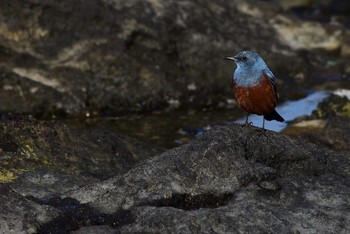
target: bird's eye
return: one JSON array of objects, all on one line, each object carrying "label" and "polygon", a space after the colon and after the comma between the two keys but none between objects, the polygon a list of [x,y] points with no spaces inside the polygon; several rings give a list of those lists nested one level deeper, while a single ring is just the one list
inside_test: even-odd
[{"label": "bird's eye", "polygon": [[242,59],[242,61],[246,61],[247,59],[247,57],[243,56]]}]

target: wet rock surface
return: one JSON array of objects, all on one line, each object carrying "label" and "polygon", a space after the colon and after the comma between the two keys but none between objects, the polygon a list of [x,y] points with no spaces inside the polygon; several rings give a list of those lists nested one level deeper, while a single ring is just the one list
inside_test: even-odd
[{"label": "wet rock surface", "polygon": [[314,21],[310,22],[283,10],[276,4],[263,1],[217,1],[213,2],[191,1],[181,2],[169,0],[163,1],[118,1],[114,0],[70,1],[51,1],[16,0],[0,3],[1,14],[0,39],[0,112],[29,113],[41,118],[55,116],[63,117],[89,114],[94,115],[108,115],[133,111],[151,110],[180,105],[193,107],[214,106],[225,103],[227,98],[232,98],[230,86],[233,65],[221,60],[221,56],[234,54],[243,49],[252,49],[260,52],[278,78],[281,98],[294,98],[305,94],[305,90],[298,88],[301,84],[308,87],[327,81],[331,77],[335,80],[348,80],[349,30],[341,23],[336,25]]},{"label": "wet rock surface", "polygon": [[[126,233],[145,232],[156,233],[163,232],[174,233],[233,232],[243,233],[251,231],[272,232],[298,232],[302,233],[319,232],[349,232],[350,202],[350,154],[334,151],[277,133],[268,131],[264,132],[254,127],[243,127],[236,125],[227,127],[217,127],[187,144],[167,151],[137,164],[130,170],[106,180],[93,179],[83,174],[77,176],[64,172],[56,173],[44,171],[31,174],[24,174],[14,182],[1,184],[1,188],[5,191],[1,197],[7,208],[0,211],[2,226],[0,231],[15,230],[19,232],[29,230],[40,233],[66,233],[74,231],[81,233],[85,231],[91,233],[111,232]],[[23,199],[25,202],[19,208],[16,204]],[[11,206],[17,207],[8,215]]]},{"label": "wet rock surface", "polygon": [[[178,233],[209,232],[213,230],[217,232],[247,232],[251,231],[274,232],[348,232],[350,228],[348,221],[350,217],[349,195],[350,158],[349,154],[336,152],[305,142],[293,139],[277,133],[260,131],[255,128],[244,128],[234,125],[230,127],[222,127],[211,130],[189,144],[167,151],[136,166],[125,174],[65,193],[61,199],[71,199],[83,206],[88,206],[99,217],[107,217],[104,222],[96,224],[109,225],[120,233],[143,232],[159,233],[163,232]],[[62,224],[65,212],[61,218],[46,223],[44,228],[56,227],[58,223]],[[79,223],[87,225],[87,218]]]},{"label": "wet rock surface", "polygon": [[[1,129],[0,134],[0,156],[2,162],[0,166],[0,177],[1,181],[9,181],[13,180],[20,174],[25,172],[42,171],[45,175],[45,170],[54,173],[68,173],[101,179],[105,179],[115,175],[124,173],[131,168],[137,163],[147,158],[162,152],[161,148],[154,147],[130,137],[120,135],[108,130],[98,129],[90,129],[79,130],[70,128],[58,121],[40,121],[30,117],[12,116],[4,116],[0,122]],[[46,183],[33,176],[29,175],[28,179],[33,183]],[[55,181],[54,174],[48,176],[48,183],[54,183],[57,185]]]}]

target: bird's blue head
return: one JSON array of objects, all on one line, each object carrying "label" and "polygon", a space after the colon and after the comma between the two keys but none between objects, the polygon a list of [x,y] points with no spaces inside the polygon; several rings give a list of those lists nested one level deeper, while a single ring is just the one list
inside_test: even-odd
[{"label": "bird's blue head", "polygon": [[233,60],[237,65],[237,69],[242,69],[261,68],[265,68],[266,66],[265,62],[264,61],[260,56],[258,53],[251,51],[243,51],[241,52],[240,52],[236,55],[232,57],[224,57],[224,59],[231,60]]},{"label": "bird's blue head", "polygon": [[258,53],[251,51],[244,51],[240,52],[236,55],[232,57],[228,56],[229,57],[223,57],[224,59],[233,61],[236,63],[237,67],[234,73],[234,80],[240,85],[247,86],[252,85],[257,83],[261,80],[262,72],[265,71],[272,74],[272,73],[268,68],[266,64],[263,59],[262,59]]}]

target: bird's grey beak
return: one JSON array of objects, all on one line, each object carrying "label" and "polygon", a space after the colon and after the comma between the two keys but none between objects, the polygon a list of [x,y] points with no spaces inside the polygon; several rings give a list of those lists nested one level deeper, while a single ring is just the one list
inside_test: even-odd
[{"label": "bird's grey beak", "polygon": [[222,57],[224,58],[222,59],[235,61],[238,59],[234,57],[225,56],[226,57]]}]

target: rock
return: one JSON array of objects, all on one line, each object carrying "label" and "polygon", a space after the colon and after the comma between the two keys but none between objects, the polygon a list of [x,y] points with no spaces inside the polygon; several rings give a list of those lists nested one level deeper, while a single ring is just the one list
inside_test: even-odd
[{"label": "rock", "polygon": [[109,130],[94,129],[86,130],[68,128],[67,126],[58,121],[41,121],[31,118],[16,116],[4,116],[0,123],[1,130],[0,133],[0,156],[2,160],[0,167],[0,179],[3,181],[11,181],[24,172],[40,171],[44,169],[50,172],[57,173],[58,177],[53,174],[47,174],[47,181],[44,179],[47,172],[32,177],[31,173],[27,179],[31,182],[40,184],[52,183],[59,187],[56,181],[76,181],[76,179],[68,179],[58,175],[61,173],[68,174],[82,175],[99,179],[105,179],[115,175],[124,173],[131,168],[137,163],[162,151],[162,149],[150,146],[133,138],[117,134]]},{"label": "rock", "polygon": [[[0,233],[46,233],[47,227],[52,232],[78,229],[82,226],[107,224],[113,225],[116,215],[105,215],[95,211],[86,205],[82,205],[74,199],[62,199],[57,196],[68,192],[103,180],[112,176],[124,173],[138,163],[164,150],[150,146],[130,137],[120,135],[108,130],[91,129],[87,130],[73,129],[58,121],[40,121],[30,117],[18,116],[9,116],[3,115],[0,124],[1,128],[0,135],[0,181]],[[53,223],[58,225],[46,225]]]},{"label": "rock", "polygon": [[317,109],[313,112],[313,116],[317,118],[329,118],[337,115],[340,116],[350,117],[350,100],[348,97],[339,95],[333,94],[319,104]]},{"label": "rock", "polygon": [[321,22],[309,22],[285,12],[278,6],[273,3],[261,1],[221,1],[211,2],[193,1],[181,2],[169,0],[159,1],[150,0],[120,1],[115,0],[67,1],[52,1],[14,0],[10,3],[0,3],[1,24],[0,29],[0,56],[1,60],[0,73],[0,112],[30,113],[39,118],[94,115],[109,115],[134,111],[158,110],[167,107],[174,108],[188,106],[195,108],[220,105],[232,96],[230,85],[232,72],[234,65],[222,61],[221,56],[234,54],[243,49],[258,50],[266,60],[272,70],[279,78],[279,88],[284,99],[301,95],[297,85],[310,86],[328,81],[330,77],[339,77],[345,75],[344,64],[348,64],[349,30],[343,25],[325,24]]},{"label": "rock", "polygon": [[329,120],[325,130],[325,136],[328,141],[335,149],[340,150],[345,150],[350,151],[350,118],[348,117],[341,117],[337,116],[337,117],[332,118]]},{"label": "rock", "polygon": [[75,199],[99,212],[111,215],[122,212],[127,212],[127,220],[121,221],[114,227],[121,233],[149,232],[154,233],[178,233],[233,232],[244,233],[253,231],[279,233],[298,232],[302,233],[319,232],[329,232],[346,233],[350,231],[350,190],[350,154],[333,151],[274,132],[264,132],[252,127],[245,128],[235,125],[228,127],[220,127],[210,130],[197,139],[187,144],[165,152],[136,166],[125,174],[67,193],[63,197]]},{"label": "rock", "polygon": [[[240,233],[255,232],[290,233],[330,232],[345,233],[350,232],[350,195],[350,154],[345,152],[337,152],[277,133],[250,127],[243,128],[237,125],[226,127],[218,127],[210,130],[190,143],[165,152],[138,164],[124,174],[117,175],[104,181],[90,180],[87,176],[84,181],[65,172],[55,173],[49,171],[24,175],[14,182],[0,185],[1,194],[0,199],[0,231],[7,233],[13,230],[17,233],[66,233],[75,231],[77,233],[136,233],[140,232],[161,233],[177,233],[236,232]],[[75,186],[67,183],[70,177]],[[33,186],[25,190],[26,186]]]},{"label": "rock", "polygon": [[326,146],[332,148],[332,145],[329,143],[324,135],[326,124],[327,126],[327,120],[323,119],[313,119],[309,117],[304,116],[294,121],[285,129],[282,132],[287,135],[291,136],[319,145]]},{"label": "rock", "polygon": [[57,217],[58,217],[58,211],[52,207],[44,205],[40,205],[26,198],[15,191],[7,184],[0,184],[0,233],[37,233],[40,226],[45,223]]},{"label": "rock", "polygon": [[102,225],[98,226],[90,226],[84,227],[76,231],[72,232],[74,234],[113,234],[115,233],[115,229],[114,229],[109,226],[105,225]]},{"label": "rock", "polygon": [[[279,16],[274,19],[273,24],[279,38],[281,42],[282,41],[290,47],[297,50],[304,49],[308,50],[311,49],[323,49],[327,51],[333,51],[338,49],[342,47],[342,40],[341,38],[343,34],[339,31],[334,30],[333,27],[326,27],[320,23],[314,22],[306,22],[295,18],[293,19],[283,16]],[[315,37],[315,36],[320,40],[316,42],[311,43],[309,42],[314,40],[310,37]]]},{"label": "rock", "polygon": [[327,123],[323,132],[324,137],[329,145],[334,149],[339,150],[350,150],[350,128],[349,124],[350,120],[350,101],[349,90],[336,90],[333,95],[328,98],[319,104],[318,108],[314,111],[313,116],[325,119]]},{"label": "rock", "polygon": [[349,141],[350,137],[349,133],[350,111],[350,101],[349,90],[341,89],[334,91],[331,95],[320,103],[315,111],[313,111],[312,115],[307,117],[303,117],[294,121],[282,132],[288,135],[298,137],[313,143],[325,146],[337,150],[349,150]]},{"label": "rock", "polygon": [[64,194],[70,190],[79,188],[89,184],[95,183],[101,180],[92,176],[82,175],[77,175],[60,172],[55,171],[46,169],[47,170],[41,170],[28,172],[22,175],[11,184],[11,188],[23,196],[27,196],[34,197],[37,199],[49,199],[56,196],[60,194]]},{"label": "rock", "polygon": [[312,5],[324,4],[328,4],[332,1],[330,0],[313,1],[305,0],[297,0],[293,1],[281,0],[274,0],[274,2],[278,3],[280,5],[284,8],[287,9],[295,7],[299,7],[303,6],[306,7]]}]

